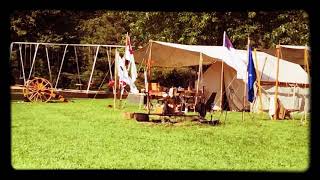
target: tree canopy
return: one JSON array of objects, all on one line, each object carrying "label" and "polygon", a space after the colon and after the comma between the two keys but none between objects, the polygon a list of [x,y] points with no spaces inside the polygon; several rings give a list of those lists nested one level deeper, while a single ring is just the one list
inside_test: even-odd
[{"label": "tree canopy", "polygon": [[[160,12],[112,11],[103,10],[91,11],[51,10],[39,10],[29,11],[28,10],[12,12],[10,19],[11,41],[46,42],[59,43],[81,43],[125,45],[125,35],[128,31],[134,49],[145,45],[150,39],[154,40],[184,44],[211,45],[222,45],[223,33],[225,30],[236,49],[246,49],[247,42],[247,38],[250,37],[252,46],[258,48],[271,48],[278,44],[302,45],[309,44],[310,35],[308,14],[302,10],[278,11],[252,11],[230,12]],[[181,82],[181,78],[190,78],[187,72],[184,77],[177,77],[169,74],[176,73],[177,69],[168,71],[155,71],[153,79],[162,82],[168,86]],[[80,68],[85,69],[82,74],[88,74],[91,61],[82,62]],[[103,79],[104,69],[100,67],[100,71],[96,74]],[[161,79],[171,77],[178,82],[164,81]],[[13,73],[17,71],[12,69]]]}]

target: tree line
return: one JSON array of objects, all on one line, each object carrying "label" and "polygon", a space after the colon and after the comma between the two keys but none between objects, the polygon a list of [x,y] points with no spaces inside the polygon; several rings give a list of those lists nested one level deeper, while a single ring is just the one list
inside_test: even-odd
[{"label": "tree line", "polygon": [[[147,44],[150,39],[154,40],[177,43],[195,45],[222,45],[223,33],[225,31],[236,49],[246,49],[247,42],[247,38],[250,37],[252,47],[259,48],[271,48],[278,44],[302,45],[309,44],[310,35],[308,14],[302,10],[278,11],[252,11],[230,12],[149,12],[115,11],[100,10],[94,11],[48,10],[39,10],[29,11],[26,10],[13,12],[10,17],[11,42],[15,41],[88,44],[100,44],[121,45],[125,45],[125,34],[128,32],[131,38],[132,47],[133,45],[135,50]],[[191,67],[187,68],[169,69],[164,70],[158,68],[153,71],[152,80],[159,82],[164,86],[185,86],[188,82],[196,77],[196,67]],[[61,86],[67,88],[72,87],[77,81],[77,74],[75,66],[75,59],[71,48],[67,54],[68,64],[63,68],[64,74],[62,78]],[[81,62],[79,60],[80,75],[83,81],[88,81],[91,70],[95,48],[88,49],[79,49]],[[94,76],[97,83],[102,81],[108,69],[106,63],[106,50],[102,50],[97,61],[96,69]],[[16,83],[21,75],[21,71],[17,49],[12,54],[11,66],[12,78],[12,82]],[[36,57],[41,59],[36,66],[37,70],[35,75],[48,77],[45,54],[39,52]],[[51,49],[51,55],[53,59],[57,59],[53,64],[53,71],[57,75],[58,65],[63,53],[63,48],[56,47]],[[138,87],[143,85],[143,76],[138,79]],[[24,54],[29,57],[30,48],[26,47]]]}]

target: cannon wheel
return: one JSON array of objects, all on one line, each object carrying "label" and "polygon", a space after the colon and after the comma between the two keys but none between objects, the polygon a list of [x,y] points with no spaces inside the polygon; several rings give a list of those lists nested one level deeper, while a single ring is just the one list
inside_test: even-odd
[{"label": "cannon wheel", "polygon": [[52,84],[47,80],[43,78],[37,78],[37,77],[35,78],[27,81],[23,90],[23,93],[26,98],[30,101],[33,102],[46,102],[48,101],[54,96]]}]

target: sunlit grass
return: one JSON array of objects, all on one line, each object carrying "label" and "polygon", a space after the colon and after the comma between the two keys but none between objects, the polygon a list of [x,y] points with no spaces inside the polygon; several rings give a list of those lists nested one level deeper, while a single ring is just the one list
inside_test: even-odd
[{"label": "sunlit grass", "polygon": [[[296,120],[287,120],[279,121],[269,120],[266,114],[259,115],[246,113],[243,121],[241,112],[228,112],[227,117],[219,112],[213,113],[213,119],[220,118],[222,124],[218,126],[211,126],[189,121],[175,124],[163,123],[143,123],[128,119],[122,114],[126,112],[143,111],[136,106],[124,103],[124,109],[116,110],[107,106],[113,103],[112,99],[86,100],[76,99],[68,103],[27,103],[12,101],[12,110],[11,114],[12,124],[12,166],[17,169],[158,169],[175,170],[179,169],[186,170],[220,170],[303,171],[308,168],[309,160],[309,126],[301,124],[298,115]],[[209,120],[211,114],[207,114]]]}]

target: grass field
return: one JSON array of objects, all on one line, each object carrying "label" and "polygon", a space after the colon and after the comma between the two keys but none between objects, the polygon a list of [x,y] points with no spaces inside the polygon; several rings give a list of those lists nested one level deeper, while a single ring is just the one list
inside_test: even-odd
[{"label": "grass field", "polygon": [[[257,115],[252,119],[248,112],[243,122],[239,112],[228,112],[226,120],[221,116],[222,125],[216,126],[211,126],[188,121],[174,124],[162,123],[144,123],[127,119],[123,116],[123,112],[133,112],[139,109],[135,106],[126,104],[124,109],[114,111],[106,106],[113,103],[111,99],[90,100],[76,99],[68,103],[28,103],[16,101],[12,101],[11,121],[12,145],[12,166],[16,169],[142,169],[183,170],[230,170],[253,171],[306,171],[309,165],[309,125],[300,125],[300,120],[270,121],[266,115]],[[221,113],[214,113],[213,117],[218,118]]]}]

